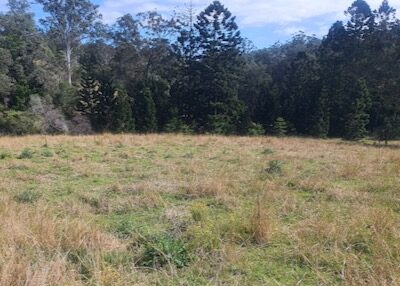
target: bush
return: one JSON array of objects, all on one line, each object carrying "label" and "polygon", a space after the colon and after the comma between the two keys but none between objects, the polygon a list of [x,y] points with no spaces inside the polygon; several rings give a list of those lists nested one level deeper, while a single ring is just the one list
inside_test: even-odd
[{"label": "bush", "polygon": [[40,133],[41,129],[41,123],[39,119],[30,113],[26,112],[12,111],[0,112],[0,134],[20,135]]},{"label": "bush", "polygon": [[253,123],[251,123],[251,124],[248,131],[248,135],[251,136],[260,136],[265,135],[266,132],[264,128],[261,124]]},{"label": "bush", "polygon": [[18,159],[29,159],[33,158],[34,151],[30,150],[32,149],[26,148],[22,150],[20,156],[19,154]]},{"label": "bush", "polygon": [[16,201],[20,203],[32,204],[39,200],[39,199],[41,196],[40,194],[34,191],[30,190],[26,190],[14,196],[15,201]]},{"label": "bush", "polygon": [[287,123],[284,118],[280,117],[279,118],[278,117],[274,123],[273,130],[275,135],[280,136],[285,136],[288,132],[288,128],[289,128]]},{"label": "bush", "polygon": [[193,129],[188,125],[186,124],[181,120],[175,117],[174,117],[165,125],[164,130],[165,132],[170,133],[192,134],[194,133]]},{"label": "bush", "polygon": [[190,258],[186,248],[184,244],[179,240],[177,240],[168,235],[161,235],[145,241],[145,249],[142,257],[140,260],[140,265],[146,267],[159,268],[163,267],[167,265],[174,265],[178,268],[182,268],[188,265]]}]

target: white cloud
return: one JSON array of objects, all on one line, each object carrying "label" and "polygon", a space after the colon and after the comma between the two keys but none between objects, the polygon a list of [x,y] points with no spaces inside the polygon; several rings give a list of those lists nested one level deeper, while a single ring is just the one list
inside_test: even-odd
[{"label": "white cloud", "polygon": [[[345,19],[344,12],[351,4],[355,0],[246,0],[220,0],[233,14],[237,16],[238,22],[241,28],[252,29],[266,26],[273,27],[274,34],[279,34],[285,38],[290,35],[301,30],[309,34],[315,34],[319,36],[326,34],[330,26],[334,21]],[[152,10],[156,10],[164,14],[170,13],[174,10],[184,9],[190,0],[102,0],[104,1],[100,8],[102,14],[105,22],[111,23],[117,18],[127,13],[135,14],[141,12]],[[192,0],[193,4],[195,5],[198,12],[205,8],[213,0]],[[367,0],[372,9],[377,9],[383,0]],[[389,3],[399,10],[400,16],[400,0],[391,0]]]},{"label": "white cloud", "polygon": [[[343,18],[343,12],[354,0],[256,0],[222,0],[221,2],[233,12],[238,18],[239,23],[242,27],[261,26],[268,24],[290,25],[311,19],[317,17],[324,17],[331,22],[334,19]],[[112,22],[117,17],[127,13],[136,14],[136,13],[155,9],[163,13],[167,13],[178,7],[182,7],[190,0],[104,0],[101,8],[105,21]],[[194,0],[193,3],[198,7],[203,8],[212,1],[202,0]],[[382,0],[369,0],[370,5],[374,9],[378,7]],[[400,0],[392,0],[390,3],[400,10]]]}]

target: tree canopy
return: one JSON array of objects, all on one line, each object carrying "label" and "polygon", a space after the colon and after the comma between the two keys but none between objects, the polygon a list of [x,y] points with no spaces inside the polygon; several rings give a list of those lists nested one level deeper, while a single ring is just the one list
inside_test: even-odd
[{"label": "tree canopy", "polygon": [[370,136],[386,142],[400,137],[400,22],[396,16],[396,11],[387,0],[373,10],[365,0],[355,0],[345,12],[347,20],[333,23],[327,35],[320,39],[301,32],[295,34],[291,40],[260,50],[248,49],[248,40],[243,38],[235,16],[219,1],[214,1],[197,14],[192,5],[168,18],[155,11],[145,11],[136,15],[125,14],[112,25],[103,24],[97,6],[88,0],[35,0],[46,12],[38,27],[27,0],[8,0],[8,12],[0,14],[0,133],[71,132],[183,132],[233,134],[256,134],[295,135],[321,137],[340,137],[350,140],[357,140]]}]

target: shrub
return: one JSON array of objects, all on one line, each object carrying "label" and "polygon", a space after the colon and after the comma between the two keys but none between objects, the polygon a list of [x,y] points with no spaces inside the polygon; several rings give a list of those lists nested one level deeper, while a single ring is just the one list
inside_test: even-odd
[{"label": "shrub", "polygon": [[165,132],[170,133],[176,133],[189,134],[193,134],[193,130],[190,126],[186,124],[181,120],[175,117],[174,117],[165,125],[164,130]]},{"label": "shrub", "polygon": [[15,201],[16,201],[20,203],[32,204],[39,200],[39,199],[41,196],[40,194],[34,191],[30,190],[26,190],[14,196]]},{"label": "shrub", "polygon": [[253,123],[252,122],[248,130],[248,135],[251,136],[260,136],[265,135],[266,132],[264,128],[261,124]]},{"label": "shrub", "polygon": [[18,159],[29,159],[33,158],[34,151],[28,148],[24,148],[26,149],[23,149],[18,157]]},{"label": "shrub", "polygon": [[145,267],[159,268],[163,267],[167,265],[174,265],[178,268],[182,268],[188,265],[190,258],[186,248],[184,244],[179,240],[175,239],[168,235],[162,235],[150,239],[145,242],[145,249],[142,257],[139,264]]},{"label": "shrub", "polygon": [[289,128],[287,123],[284,118],[280,117],[279,118],[278,117],[274,123],[273,130],[275,135],[276,134],[278,136],[283,136],[287,134],[288,132],[288,128]]},{"label": "shrub", "polygon": [[1,113],[0,114],[0,134],[22,135],[27,134],[32,134],[39,133],[41,129],[41,122],[37,117],[32,114],[27,112],[13,111],[6,111]]}]

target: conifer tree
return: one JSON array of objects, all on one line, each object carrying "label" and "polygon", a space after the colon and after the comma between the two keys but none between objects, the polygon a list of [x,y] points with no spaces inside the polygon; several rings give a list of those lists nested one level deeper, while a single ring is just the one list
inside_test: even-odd
[{"label": "conifer tree", "polygon": [[280,117],[279,117],[275,120],[274,125],[274,134],[278,136],[283,136],[287,134],[288,132],[288,125],[284,118]]},{"label": "conifer tree", "polygon": [[91,117],[93,116],[95,111],[95,107],[98,103],[100,91],[100,86],[98,81],[93,78],[89,70],[89,67],[82,65],[82,71],[80,85],[79,94],[79,98],[77,108],[77,110]]},{"label": "conifer tree", "polygon": [[325,138],[329,135],[330,120],[329,97],[328,89],[325,87],[323,87],[318,98],[315,103],[315,109],[313,112],[311,130],[311,135],[321,138]]},{"label": "conifer tree", "polygon": [[136,98],[134,105],[136,122],[138,131],[146,133],[156,132],[157,129],[156,106],[153,99],[152,93],[150,87],[145,86],[141,89],[140,89]]},{"label": "conifer tree", "polygon": [[[238,84],[241,61],[239,57],[242,53],[242,45],[243,41],[234,17],[229,10],[222,5],[219,1],[215,1],[199,14],[195,27],[198,32],[197,40],[201,54],[197,57],[200,63],[198,68],[200,89],[194,95],[199,97],[195,100],[196,107],[196,116],[198,124],[204,126],[207,131],[221,132],[221,120],[225,120],[223,133],[228,130],[238,130],[243,122],[245,122],[246,112],[243,104],[238,97]],[[237,113],[242,111],[242,115]]]},{"label": "conifer tree", "polygon": [[121,133],[126,132],[131,132],[135,130],[135,125],[133,117],[131,101],[125,90],[120,89],[116,89],[114,95],[115,100],[114,100],[112,124],[111,128],[113,132]]},{"label": "conifer tree", "polygon": [[363,138],[368,134],[367,130],[367,126],[369,122],[370,117],[368,112],[371,105],[371,101],[370,94],[367,87],[365,80],[361,79],[354,84],[351,91],[350,90],[351,95],[348,112],[346,119],[344,133],[345,139],[350,140],[359,140]]}]

